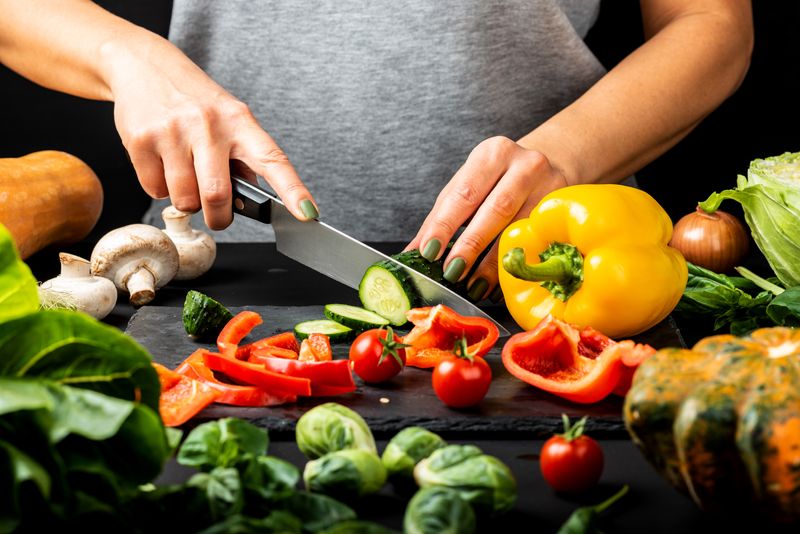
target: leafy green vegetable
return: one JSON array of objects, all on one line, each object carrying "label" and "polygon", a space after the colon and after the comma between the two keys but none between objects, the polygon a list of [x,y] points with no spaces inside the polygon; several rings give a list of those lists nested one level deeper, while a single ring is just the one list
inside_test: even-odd
[{"label": "leafy green vegetable", "polygon": [[183,465],[195,467],[203,471],[209,471],[216,467],[232,467],[246,455],[254,457],[266,454],[269,442],[268,435],[266,431],[240,419],[230,418],[225,418],[200,425],[191,431],[180,448],[177,460]]},{"label": "leafy green vegetable", "polygon": [[274,501],[291,495],[294,491],[300,477],[299,471],[294,465],[273,456],[258,456],[250,461],[242,472],[242,477],[246,490],[253,493],[260,499],[267,501]]},{"label": "leafy green vegetable", "polygon": [[352,508],[329,496],[302,491],[297,491],[281,503],[283,509],[295,515],[301,522],[305,530],[311,532],[319,532],[342,522],[356,519],[356,514]]},{"label": "leafy green vegetable", "polygon": [[328,453],[345,449],[361,449],[372,452],[377,454],[377,449],[374,438],[370,429],[362,417],[353,410],[335,402],[330,402],[316,406],[301,416],[296,425],[296,439],[299,449],[310,459],[318,458]]},{"label": "leafy green vegetable", "polygon": [[800,153],[785,153],[780,155],[751,162],[746,178],[740,175],[737,181],[737,188],[712,194],[706,201],[700,203],[700,207],[709,213],[715,211],[726,198],[740,203],[743,207],[745,218],[755,242],[764,255],[780,281],[787,287],[800,286],[800,264],[797,260],[800,255],[800,181],[797,177],[800,173]]},{"label": "leafy green vegetable", "polygon": [[244,496],[239,473],[235,468],[219,466],[206,473],[198,473],[188,480],[188,486],[200,488],[206,496],[211,514],[211,518],[215,521],[223,520],[231,515],[235,515],[242,511],[244,504]]},{"label": "leafy green vegetable", "polygon": [[461,497],[457,491],[444,487],[433,486],[419,490],[408,503],[404,516],[404,533],[409,534],[470,534],[476,531],[476,517],[471,505]]},{"label": "leafy green vegetable", "polygon": [[396,531],[371,522],[358,520],[348,520],[333,525],[323,530],[319,531],[319,534],[396,534]]},{"label": "leafy green vegetable", "polygon": [[412,426],[403,429],[390,440],[383,452],[381,459],[390,477],[413,477],[413,469],[419,461],[429,456],[433,451],[446,446],[446,442],[438,435],[421,427]]},{"label": "leafy green vegetable", "polygon": [[508,467],[497,458],[483,454],[479,448],[472,445],[449,445],[435,451],[426,459],[420,461],[414,469],[414,479],[421,488],[433,486],[445,486],[458,491],[461,497],[473,505],[476,512],[493,514],[504,513],[511,509],[516,501],[517,493],[516,481]]},{"label": "leafy green vegetable", "polygon": [[10,234],[4,225],[0,224],[0,322],[24,315],[36,311],[39,305],[38,292],[36,281],[27,265],[21,261]]},{"label": "leafy green vegetable", "polygon": [[264,518],[256,518],[239,515],[230,516],[226,520],[201,531],[200,534],[301,534],[302,530],[302,524],[298,518],[288,512],[277,510],[272,512]]},{"label": "leafy green vegetable", "polygon": [[150,354],[134,340],[117,329],[78,312],[62,310],[49,310],[32,313],[0,323],[0,376],[45,378],[60,383],[92,390],[122,399],[140,401],[157,412],[160,386],[157,374],[152,366]]},{"label": "leafy green vegetable", "polygon": [[800,287],[785,290],[777,285],[778,279],[765,280],[746,269],[738,268],[739,272],[747,276],[728,276],[716,273],[688,262],[689,275],[686,288],[675,310],[678,315],[701,319],[710,318],[714,321],[713,326],[714,330],[719,330],[729,325],[732,335],[742,336],[759,327],[774,326],[795,326],[800,324]]},{"label": "leafy green vegetable", "polygon": [[558,534],[601,534],[602,531],[597,526],[598,515],[614,504],[626,494],[629,488],[626,484],[621,490],[602,503],[594,506],[587,506],[576,509],[558,531]]},{"label": "leafy green vegetable", "polygon": [[303,474],[303,478],[307,489],[311,491],[344,498],[352,498],[378,492],[385,483],[387,476],[385,468],[376,453],[360,449],[346,449],[329,453],[306,464]]}]

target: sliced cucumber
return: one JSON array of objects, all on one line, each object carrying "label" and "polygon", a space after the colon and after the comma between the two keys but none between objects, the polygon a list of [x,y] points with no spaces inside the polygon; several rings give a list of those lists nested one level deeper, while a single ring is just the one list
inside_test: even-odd
[{"label": "sliced cucumber", "polygon": [[182,320],[185,330],[190,336],[203,340],[215,339],[225,325],[234,315],[220,303],[208,296],[191,289],[186,296],[182,312]]},{"label": "sliced cucumber", "polygon": [[327,335],[332,343],[343,342],[351,340],[355,336],[355,331],[349,327],[329,319],[317,319],[313,320],[304,321],[295,325],[294,330],[296,336],[301,340],[307,338],[310,334],[319,333]]},{"label": "sliced cucumber", "polygon": [[362,304],[366,309],[374,312],[389,320],[393,326],[403,326],[407,321],[405,313],[414,306],[417,297],[416,291],[410,278],[401,268],[388,261],[382,261],[369,267],[362,278],[359,287],[359,296]]},{"label": "sliced cucumber", "polygon": [[351,328],[356,331],[361,332],[369,329],[378,328],[389,325],[390,321],[382,316],[372,311],[360,307],[344,304],[327,304],[324,309],[324,313],[327,318],[341,324]]}]

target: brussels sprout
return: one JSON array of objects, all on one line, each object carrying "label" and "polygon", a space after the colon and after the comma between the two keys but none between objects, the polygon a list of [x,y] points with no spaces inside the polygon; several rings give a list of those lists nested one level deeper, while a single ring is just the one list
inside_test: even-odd
[{"label": "brussels sprout", "polygon": [[306,488],[310,491],[343,498],[354,497],[374,493],[380,490],[386,481],[387,473],[377,453],[359,449],[347,449],[329,453],[315,460],[310,461],[306,464],[303,475]]},{"label": "brussels sprout", "polygon": [[404,534],[473,534],[476,529],[476,517],[471,505],[461,497],[457,491],[446,487],[438,486],[432,486],[419,490],[409,502],[404,515]]},{"label": "brussels sprout", "polygon": [[412,477],[414,468],[419,461],[427,457],[434,451],[447,445],[445,441],[438,435],[424,428],[413,426],[402,430],[393,437],[387,445],[382,455],[382,461],[390,477],[395,476]]},{"label": "brussels sprout", "polygon": [[414,478],[420,487],[445,486],[458,491],[461,497],[471,503],[475,508],[476,512],[493,514],[506,512],[513,507],[517,494],[516,482],[509,468],[495,457],[483,454],[479,448],[472,445],[449,445],[435,451],[427,458],[419,462],[414,470]]},{"label": "brussels sprout", "polygon": [[338,451],[346,449],[359,449],[369,451],[377,454],[377,449],[374,438],[367,424],[359,414],[352,410],[337,403],[329,402],[313,408],[300,417],[296,426],[296,441],[299,449],[310,459],[316,459],[330,452]]}]

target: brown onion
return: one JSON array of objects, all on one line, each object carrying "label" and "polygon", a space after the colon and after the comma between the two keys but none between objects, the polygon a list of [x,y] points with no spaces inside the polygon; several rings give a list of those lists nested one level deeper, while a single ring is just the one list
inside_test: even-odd
[{"label": "brown onion", "polygon": [[715,272],[722,273],[731,271],[747,254],[749,246],[749,237],[745,227],[738,218],[726,212],[719,210],[709,213],[698,206],[695,212],[686,215],[675,224],[670,245],[681,252],[687,261]]}]

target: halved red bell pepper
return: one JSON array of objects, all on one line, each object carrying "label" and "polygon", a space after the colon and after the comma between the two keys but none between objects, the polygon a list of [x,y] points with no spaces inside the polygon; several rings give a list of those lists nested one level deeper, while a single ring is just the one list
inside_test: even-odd
[{"label": "halved red bell pepper", "polygon": [[502,360],[507,370],[514,376],[533,386],[578,403],[591,403],[599,401],[612,393],[624,395],[630,387],[630,378],[640,362],[656,352],[650,345],[637,344],[630,340],[616,342],[592,328],[579,329],[547,315],[533,330],[517,334],[508,339],[502,350]]},{"label": "halved red bell pepper", "polygon": [[357,388],[353,378],[349,360],[309,361],[292,360],[280,358],[264,358],[264,365],[267,370],[292,376],[306,378],[311,381],[312,396],[325,396],[342,394],[352,392]]},{"label": "halved red bell pepper", "polygon": [[[260,339],[248,344],[238,347],[236,355],[237,359],[247,360],[249,356],[255,352],[261,353],[263,355],[271,349],[281,349],[285,351],[280,353],[282,357],[287,357],[296,358],[299,352],[300,346],[293,332],[285,332],[272,336]],[[289,355],[293,352],[293,356]]]},{"label": "halved red bell pepper", "polygon": [[410,345],[405,348],[407,366],[426,368],[434,367],[440,360],[450,354],[455,345],[462,337],[466,337],[469,353],[482,358],[495,344],[499,337],[499,331],[493,322],[481,317],[463,316],[446,306],[440,304],[432,307],[415,308],[408,311],[405,316],[415,325],[403,339],[403,343]]},{"label": "halved red bell pepper", "polygon": [[332,350],[329,337],[327,335],[319,333],[313,333],[301,342],[298,360],[303,361],[328,361],[332,360]]},{"label": "halved red bell pepper", "polygon": [[261,407],[278,405],[296,401],[296,395],[270,392],[258,387],[225,383],[215,377],[213,371],[206,366],[203,358],[203,354],[211,351],[204,349],[198,349],[176,368],[175,372],[203,382],[220,393],[215,402],[238,406],[257,406]]},{"label": "halved red bell pepper", "polygon": [[182,425],[212,403],[218,398],[219,393],[204,383],[186,376],[176,373],[157,363],[152,363],[158,373],[162,387],[159,402],[159,413],[165,426],[173,427]]},{"label": "halved red bell pepper", "polygon": [[291,394],[301,396],[311,396],[311,389],[310,380],[306,378],[293,377],[269,371],[262,365],[238,360],[234,357],[229,357],[222,354],[207,352],[202,354],[204,362],[211,370],[223,373],[232,379],[243,384],[256,386],[275,394]]},{"label": "halved red bell pepper", "polygon": [[247,310],[238,313],[224,326],[217,338],[217,345],[220,353],[232,357],[236,356],[238,345],[242,339],[248,335],[254,327],[264,322],[261,317],[257,312]]}]

